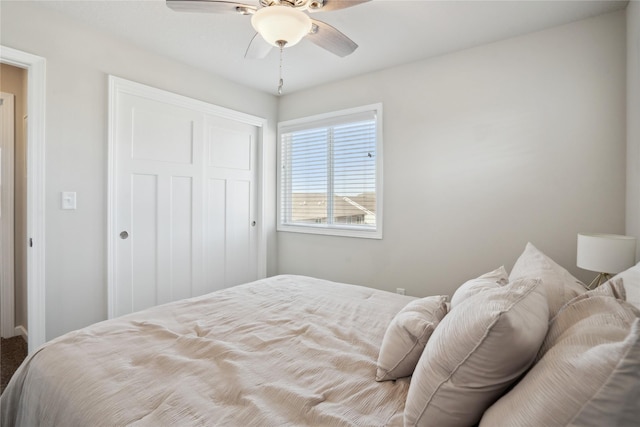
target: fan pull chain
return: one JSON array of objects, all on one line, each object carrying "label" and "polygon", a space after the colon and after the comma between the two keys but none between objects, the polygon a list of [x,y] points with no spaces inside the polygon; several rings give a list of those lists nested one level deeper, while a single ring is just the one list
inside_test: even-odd
[{"label": "fan pull chain", "polygon": [[283,85],[283,79],[282,75],[283,63],[283,53],[284,47],[286,43],[285,41],[277,41],[278,45],[280,49],[280,53],[279,74],[279,80],[278,91],[278,95],[282,95]]}]

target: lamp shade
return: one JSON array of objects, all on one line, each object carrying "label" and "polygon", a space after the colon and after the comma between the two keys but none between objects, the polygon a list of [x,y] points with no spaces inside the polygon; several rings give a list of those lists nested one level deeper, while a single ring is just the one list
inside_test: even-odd
[{"label": "lamp shade", "polygon": [[288,47],[297,44],[304,36],[310,32],[312,25],[311,19],[303,12],[292,7],[273,5],[275,6],[264,7],[258,10],[252,17],[251,21],[254,28],[268,43],[278,47],[278,41],[284,41]]},{"label": "lamp shade", "polygon": [[577,247],[577,266],[584,269],[601,273],[605,273],[616,274],[629,268],[635,264],[636,239],[634,237],[609,234],[578,234]]}]

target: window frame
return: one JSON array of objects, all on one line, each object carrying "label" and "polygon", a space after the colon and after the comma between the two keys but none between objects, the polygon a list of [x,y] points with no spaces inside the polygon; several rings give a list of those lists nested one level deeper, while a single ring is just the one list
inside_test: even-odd
[{"label": "window frame", "polygon": [[[382,103],[376,103],[367,105],[279,122],[277,128],[277,181],[276,185],[277,199],[277,231],[335,236],[377,239],[382,239],[383,233],[383,110]],[[376,181],[375,185],[376,197],[376,226],[366,229],[361,226],[352,226],[345,224],[289,224],[284,222],[282,205],[283,201],[283,162],[282,154],[283,133],[290,133],[297,128],[301,130],[315,126],[325,126],[330,127],[344,123],[347,116],[361,114],[373,111],[376,124]],[[290,181],[285,184],[290,185]]]}]

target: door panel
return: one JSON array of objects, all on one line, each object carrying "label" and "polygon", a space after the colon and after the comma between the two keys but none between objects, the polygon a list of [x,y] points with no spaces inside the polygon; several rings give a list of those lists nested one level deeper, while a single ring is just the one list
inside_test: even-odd
[{"label": "door panel", "polygon": [[218,127],[211,127],[211,138],[209,141],[210,152],[209,161],[209,166],[214,167],[233,169],[238,169],[247,171],[251,169],[251,154],[253,142],[251,133],[247,133],[246,130],[230,130]]},{"label": "door panel", "polygon": [[[123,286],[131,287],[131,310],[135,311],[158,304],[155,290],[158,274],[157,244],[158,232],[158,222],[155,214],[158,209],[158,175],[142,175],[134,174],[132,178],[131,205],[131,225],[128,238],[130,243],[121,245],[123,249],[122,255],[126,256],[130,253],[130,267],[121,278]],[[127,271],[131,270],[131,278],[127,277]],[[123,305],[128,301],[122,300]],[[134,282],[137,286],[133,286]]]},{"label": "door panel", "polygon": [[[132,159],[144,159],[176,163],[191,164],[193,156],[193,121],[190,116],[182,113],[179,109],[164,104],[156,105],[146,102],[136,104],[133,116]],[[164,110],[171,113],[167,114]]]},{"label": "door panel", "polygon": [[253,239],[255,227],[251,227],[251,209],[250,204],[252,190],[250,181],[233,180],[228,182],[228,195],[226,203],[228,221],[227,232],[227,261],[226,265],[227,273],[227,282],[231,284],[239,284],[249,281],[255,274],[255,264],[249,261],[254,258],[252,255]]},{"label": "door panel", "polygon": [[193,211],[192,190],[192,178],[186,177],[172,177],[171,200],[170,237],[171,251],[170,256],[171,264],[170,285],[171,293],[168,300],[182,299],[192,296],[193,275],[192,252],[193,241],[192,237],[193,233],[192,221]]},{"label": "door panel", "polygon": [[205,228],[206,229],[205,240],[205,275],[206,291],[210,292],[224,287],[226,283],[225,277],[226,267],[226,222],[227,218],[226,207],[226,183],[224,179],[208,179],[206,196],[207,200]]}]

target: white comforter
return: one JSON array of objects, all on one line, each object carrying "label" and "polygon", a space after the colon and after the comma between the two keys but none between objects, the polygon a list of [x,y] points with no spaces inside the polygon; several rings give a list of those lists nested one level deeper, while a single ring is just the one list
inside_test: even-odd
[{"label": "white comforter", "polygon": [[386,327],[393,317],[411,298],[358,286],[340,284],[301,276],[278,276],[272,278],[157,307],[94,325],[65,335],[45,345],[26,360],[13,377],[1,400],[3,426],[185,426],[197,425],[252,426],[312,425],[317,426],[360,425],[364,426],[401,425],[409,379],[379,383],[374,380],[378,353]]}]

